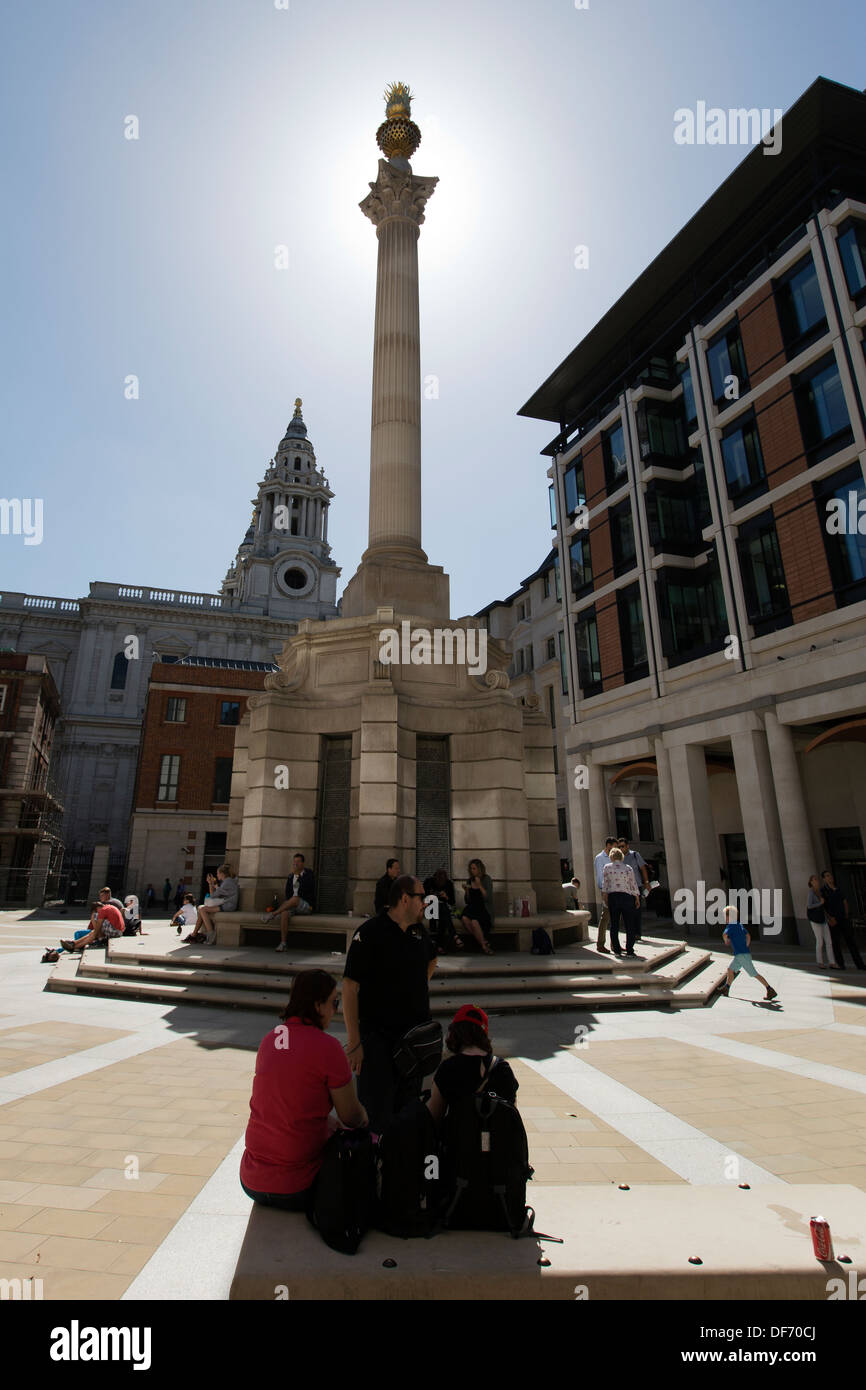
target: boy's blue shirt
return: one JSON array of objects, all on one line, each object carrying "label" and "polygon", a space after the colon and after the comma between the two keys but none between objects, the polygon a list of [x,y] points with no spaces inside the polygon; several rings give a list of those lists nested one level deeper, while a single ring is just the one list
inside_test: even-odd
[{"label": "boy's blue shirt", "polygon": [[749,950],[747,929],[741,923],[737,922],[728,922],[725,928],[724,934],[728,939],[733,954],[748,954]]}]

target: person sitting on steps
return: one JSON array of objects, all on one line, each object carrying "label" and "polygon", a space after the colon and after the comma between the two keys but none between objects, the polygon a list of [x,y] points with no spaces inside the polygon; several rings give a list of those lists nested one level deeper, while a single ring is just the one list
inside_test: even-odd
[{"label": "person sitting on steps", "polygon": [[280,941],[275,950],[285,952],[287,948],[287,936],[292,915],[309,913],[313,912],[314,896],[314,874],[305,867],[305,856],[299,852],[293,856],[293,871],[286,883],[285,899],[266,920],[272,920],[274,916],[279,916],[280,924]]}]

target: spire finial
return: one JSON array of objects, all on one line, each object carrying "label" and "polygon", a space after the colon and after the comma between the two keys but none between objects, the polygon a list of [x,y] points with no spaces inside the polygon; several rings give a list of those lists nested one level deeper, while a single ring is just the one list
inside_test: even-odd
[{"label": "spire finial", "polygon": [[301,398],[296,398],[294,405],[294,412],[293,419],[300,419],[302,415],[302,402]]}]

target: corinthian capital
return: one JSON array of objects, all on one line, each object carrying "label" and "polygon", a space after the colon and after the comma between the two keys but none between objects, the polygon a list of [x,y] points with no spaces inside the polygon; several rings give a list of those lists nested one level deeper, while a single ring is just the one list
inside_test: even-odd
[{"label": "corinthian capital", "polygon": [[387,219],[396,217],[411,221],[419,226],[423,223],[426,203],[438,182],[438,178],[413,175],[411,171],[398,168],[388,161],[380,158],[377,181],[370,183],[370,193],[359,205],[366,216],[377,226]]}]

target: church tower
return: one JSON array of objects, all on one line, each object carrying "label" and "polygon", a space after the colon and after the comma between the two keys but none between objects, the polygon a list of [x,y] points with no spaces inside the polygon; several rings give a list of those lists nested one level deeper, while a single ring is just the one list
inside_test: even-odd
[{"label": "church tower", "polygon": [[295,400],[294,415],[258,489],[252,520],[220,590],[222,594],[233,599],[239,611],[275,618],[320,620],[338,616],[336,585],[340,570],[332,561],[327,537],[329,504],[334,495],[316,459],[302,415],[301,398]]}]

